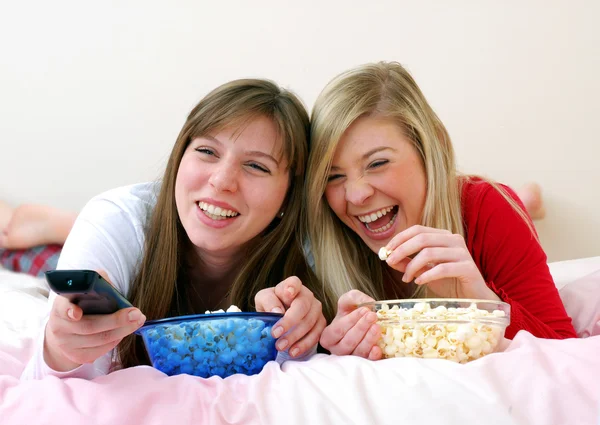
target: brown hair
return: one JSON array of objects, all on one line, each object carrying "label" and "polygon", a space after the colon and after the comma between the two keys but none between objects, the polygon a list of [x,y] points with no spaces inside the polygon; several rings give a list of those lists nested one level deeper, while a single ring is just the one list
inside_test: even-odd
[{"label": "brown hair", "polygon": [[[143,258],[130,295],[131,301],[151,320],[184,313],[183,308],[188,280],[183,269],[185,255],[190,243],[179,219],[175,201],[175,184],[179,166],[184,153],[191,140],[230,125],[242,125],[255,117],[264,116],[274,121],[283,144],[283,155],[289,163],[290,184],[285,202],[285,215],[277,219],[259,236],[248,252],[240,271],[230,289],[229,296],[230,301],[245,311],[254,309],[254,297],[259,290],[274,286],[287,277],[295,275],[322,301],[323,295],[314,275],[307,266],[302,249],[301,239],[297,231],[298,224],[303,218],[302,188],[308,154],[309,119],[305,108],[295,95],[266,80],[246,79],[229,82],[210,92],[190,113],[178,137],[169,159],[162,181],[161,189],[147,229]],[[118,345],[118,357],[123,368],[148,363],[145,350],[140,339],[130,335]],[[332,317],[332,312],[326,312],[326,316]]]}]

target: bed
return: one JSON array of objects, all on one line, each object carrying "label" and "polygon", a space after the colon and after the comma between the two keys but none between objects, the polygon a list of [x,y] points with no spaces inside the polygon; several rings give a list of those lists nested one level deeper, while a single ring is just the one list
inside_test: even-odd
[{"label": "bed", "polygon": [[259,375],[203,379],[185,375],[170,377],[146,366],[119,371],[92,381],[49,377],[40,381],[20,381],[19,376],[33,349],[33,345],[47,308],[48,289],[43,279],[0,269],[0,423],[4,425],[32,423],[139,424],[346,424],[537,424],[600,425],[600,257],[549,264],[551,271],[580,338],[562,341],[542,340],[522,331],[511,341],[502,341],[503,351],[465,365],[445,361],[402,358],[373,362],[349,356],[339,357],[319,354],[306,362],[269,363]]}]

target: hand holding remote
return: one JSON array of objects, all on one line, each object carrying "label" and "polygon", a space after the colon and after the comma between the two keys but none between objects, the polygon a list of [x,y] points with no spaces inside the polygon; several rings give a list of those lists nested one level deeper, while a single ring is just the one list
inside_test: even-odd
[{"label": "hand holding remote", "polygon": [[85,363],[91,363],[116,347],[123,338],[132,333],[144,323],[146,318],[139,309],[133,307],[121,309],[111,314],[84,315],[82,308],[70,301],[65,297],[58,295],[53,304],[45,331],[44,350],[44,360],[49,367],[60,372],[70,371]]}]

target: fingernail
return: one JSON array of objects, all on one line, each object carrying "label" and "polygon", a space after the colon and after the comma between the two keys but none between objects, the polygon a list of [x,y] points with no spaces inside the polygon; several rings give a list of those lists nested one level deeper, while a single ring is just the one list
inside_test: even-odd
[{"label": "fingernail", "polygon": [[146,318],[146,316],[142,314],[141,314],[140,318],[137,322],[140,326],[145,322]]},{"label": "fingernail", "polygon": [[128,320],[131,322],[138,322],[141,318],[141,312],[138,310],[132,310],[134,311],[130,311],[128,315]]},{"label": "fingernail", "polygon": [[74,319],[75,319],[74,313],[73,309],[69,309],[67,313],[69,318]]},{"label": "fingernail", "polygon": [[415,281],[415,285],[416,283],[417,285],[421,284],[421,278],[416,278],[418,279],[415,279],[414,283]]},{"label": "fingernail", "polygon": [[295,289],[293,287],[289,287],[285,289],[292,297],[295,293]]},{"label": "fingernail", "polygon": [[408,277],[405,273],[402,278],[402,281],[406,283],[410,282],[409,281]]},{"label": "fingernail", "polygon": [[298,348],[293,348],[295,349],[291,350],[290,354],[292,357],[296,357],[299,353],[300,349]]},{"label": "fingernail", "polygon": [[283,334],[284,330],[281,326],[277,326],[272,332],[272,334],[274,338],[278,338]]},{"label": "fingernail", "polygon": [[277,344],[278,350],[283,351],[288,345],[288,341],[285,339],[279,340]]},{"label": "fingernail", "polygon": [[279,314],[283,313],[283,310],[279,307],[275,307],[270,311],[273,313],[279,313]]}]

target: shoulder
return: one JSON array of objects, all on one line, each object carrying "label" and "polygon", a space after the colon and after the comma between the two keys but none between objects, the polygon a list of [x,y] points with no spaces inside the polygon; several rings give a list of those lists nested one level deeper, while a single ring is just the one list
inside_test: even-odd
[{"label": "shoulder", "polygon": [[490,266],[490,262],[499,262],[500,258],[510,256],[516,258],[529,256],[533,258],[535,253],[539,253],[539,260],[545,257],[538,240],[533,224],[528,216],[522,203],[514,191],[505,185],[495,183],[496,187],[487,181],[476,178],[470,178],[463,183],[461,200],[465,235],[467,246],[477,264],[483,270]]},{"label": "shoulder", "polygon": [[517,194],[508,186],[500,183],[495,183],[496,187],[487,181],[477,177],[467,177],[463,182],[462,189],[461,204],[463,215],[463,219],[467,225],[475,220],[476,221],[494,216],[509,218],[517,218],[527,226],[519,212],[511,202],[520,208],[522,212],[525,212],[525,208]]},{"label": "shoulder", "polygon": [[143,252],[146,225],[156,203],[156,196],[158,188],[156,183],[142,183],[113,189],[96,196],[89,201],[78,216],[64,245],[59,260],[58,269],[80,269],[103,270],[107,272],[112,283],[124,294],[128,294],[129,286],[133,279]]},{"label": "shoulder", "polygon": [[100,204],[112,204],[125,211],[135,212],[141,208],[153,207],[156,203],[157,196],[160,189],[160,183],[156,182],[146,182],[115,188],[104,192],[92,198],[89,203]]},{"label": "shoulder", "polygon": [[146,182],[115,188],[102,193],[94,197],[85,205],[80,214],[81,217],[93,222],[99,220],[125,220],[144,227],[149,215],[156,204],[156,200],[160,189],[160,183],[154,182]]}]

